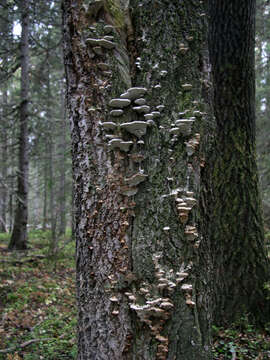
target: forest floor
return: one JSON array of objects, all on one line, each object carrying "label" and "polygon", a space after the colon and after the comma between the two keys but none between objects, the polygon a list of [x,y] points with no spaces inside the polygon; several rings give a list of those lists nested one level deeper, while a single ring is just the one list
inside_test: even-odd
[{"label": "forest floor", "polygon": [[[67,360],[76,359],[76,311],[75,288],[75,264],[74,259],[75,245],[73,241],[68,241],[68,237],[62,238],[59,242],[60,251],[55,258],[48,257],[49,241],[49,232],[43,232],[39,230],[30,231],[29,242],[30,250],[26,252],[7,252],[8,234],[0,234],[0,360],[37,360],[41,359],[48,360]],[[213,360],[237,360],[248,359],[263,360],[270,359],[270,327],[263,330],[257,329],[248,323],[245,315],[239,322],[228,329],[213,327]]]}]

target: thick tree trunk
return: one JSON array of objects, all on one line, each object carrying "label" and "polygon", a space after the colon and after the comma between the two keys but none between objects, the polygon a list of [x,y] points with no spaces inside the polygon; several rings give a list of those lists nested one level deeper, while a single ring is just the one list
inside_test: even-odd
[{"label": "thick tree trunk", "polygon": [[[79,315],[78,359],[122,360],[127,359],[149,360],[156,359],[212,359],[209,339],[211,312],[208,283],[210,275],[207,255],[202,251],[208,247],[200,233],[200,214],[196,205],[199,199],[201,162],[199,148],[200,134],[204,126],[204,100],[201,89],[205,86],[203,63],[203,53],[205,28],[203,24],[205,14],[199,2],[173,0],[160,2],[138,1],[94,1],[64,0],[64,13],[65,61],[68,85],[68,99],[72,136],[77,252],[77,280]],[[119,98],[123,94],[121,100],[110,102],[112,98]]]},{"label": "thick tree trunk", "polygon": [[17,197],[17,205],[15,213],[14,225],[9,245],[9,249],[15,249],[22,250],[27,248],[27,233],[28,211],[28,169],[29,165],[28,154],[28,129],[27,125],[28,113],[28,101],[29,79],[29,4],[29,0],[24,0],[20,2],[22,18],[21,25],[22,25],[21,46],[21,95],[20,118],[19,152],[18,182]]},{"label": "thick tree trunk", "polygon": [[254,86],[254,47],[255,25],[255,0],[231,0],[227,1],[209,0],[209,43],[214,93],[214,111],[216,120],[214,151],[206,153],[205,183],[209,185],[209,231],[212,250],[215,281],[215,321],[219,324],[235,319],[245,311],[252,314],[256,317],[267,313],[269,308],[264,301],[264,284],[268,279],[268,265],[264,244],[264,238],[258,187],[255,147],[255,109]]}]

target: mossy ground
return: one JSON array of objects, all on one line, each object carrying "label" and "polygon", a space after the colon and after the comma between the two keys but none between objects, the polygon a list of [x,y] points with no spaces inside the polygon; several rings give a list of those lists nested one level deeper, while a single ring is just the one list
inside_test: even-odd
[{"label": "mossy ground", "polygon": [[[36,360],[40,359],[47,360],[76,359],[76,311],[75,288],[75,268],[74,259],[75,245],[73,241],[67,243],[68,235],[60,240],[59,245],[61,249],[56,258],[52,259],[47,256],[49,247],[50,233],[38,230],[34,230],[29,233],[29,244],[31,249],[27,252],[7,252],[7,246],[9,238],[9,234],[0,234],[0,346],[0,350],[10,349],[7,353],[0,352],[0,360]],[[243,317],[239,322],[227,329],[214,327],[213,336],[213,360],[239,360],[250,359],[263,360],[270,359],[270,325],[264,329],[257,329],[248,323],[247,317]]]},{"label": "mossy ground", "polygon": [[[0,360],[22,359],[33,360],[42,359],[47,360],[76,359],[76,321],[75,278],[74,259],[75,245],[73,241],[68,242],[68,235],[59,240],[60,251],[54,259],[47,257],[50,239],[50,233],[36,230],[29,233],[29,240],[30,250],[26,252],[8,252],[7,247],[9,235],[0,233],[0,350]],[[1,352],[5,349],[10,349],[5,353]]]}]

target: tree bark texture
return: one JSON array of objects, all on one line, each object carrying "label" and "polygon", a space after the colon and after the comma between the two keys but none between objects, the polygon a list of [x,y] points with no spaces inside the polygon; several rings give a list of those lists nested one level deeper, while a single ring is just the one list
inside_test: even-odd
[{"label": "tree bark texture", "polygon": [[28,113],[28,103],[29,81],[29,6],[29,0],[24,0],[20,2],[22,18],[21,19],[22,32],[21,37],[21,94],[20,117],[19,151],[19,162],[17,179],[18,177],[17,202],[15,214],[14,225],[9,245],[9,249],[15,249],[22,250],[27,248],[27,233],[28,211],[28,170],[29,166],[28,151],[28,129],[27,125]]},{"label": "tree bark texture", "polygon": [[208,258],[202,251],[208,247],[200,233],[200,214],[197,207],[200,189],[200,168],[203,161],[200,157],[200,134],[204,127],[205,117],[205,101],[203,95],[206,73],[204,68],[205,14],[199,1],[181,0],[151,2],[147,0],[117,1],[96,1],[64,0],[64,41],[67,82],[67,99],[71,126],[75,205],[75,228],[77,244],[77,293],[79,310],[78,331],[78,359],[116,360],[127,359],[149,360],[154,359],[211,359],[211,351],[209,339],[211,314]]},{"label": "tree bark texture", "polygon": [[7,87],[5,83],[3,87],[2,104],[3,110],[1,116],[3,125],[1,129],[1,161],[2,159],[1,168],[1,177],[0,192],[1,196],[0,205],[0,232],[7,232],[7,208],[8,192],[7,177],[8,171],[7,173],[8,165],[8,139],[6,115],[7,114],[8,102]]},{"label": "tree bark texture", "polygon": [[268,279],[268,263],[264,245],[264,238],[258,187],[255,147],[255,100],[254,49],[255,27],[255,0],[225,1],[209,0],[209,39],[210,61],[212,69],[214,112],[216,120],[215,139],[212,152],[207,152],[204,178],[208,191],[208,201],[209,230],[213,259],[215,291],[215,322],[221,324],[235,319],[245,312],[249,312],[256,317],[267,313],[268,306],[264,301],[264,284]]}]

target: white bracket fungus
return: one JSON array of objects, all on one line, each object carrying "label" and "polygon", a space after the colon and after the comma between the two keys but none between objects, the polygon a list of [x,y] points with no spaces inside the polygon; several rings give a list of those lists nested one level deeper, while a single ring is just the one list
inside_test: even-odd
[{"label": "white bracket fungus", "polygon": [[113,99],[109,102],[109,106],[116,108],[123,108],[128,106],[131,102],[129,99]]},{"label": "white bracket fungus", "polygon": [[148,113],[150,109],[150,106],[144,105],[140,106],[133,107],[133,110],[139,113]]},{"label": "white bracket fungus", "polygon": [[119,96],[122,98],[126,98],[132,100],[134,100],[142,97],[147,91],[147,89],[146,88],[136,87],[132,87],[134,88],[129,88],[126,93],[124,93],[121,95]]},{"label": "white bracket fungus", "polygon": [[105,24],[104,29],[105,34],[109,34],[113,32],[114,31],[114,27],[110,25],[106,25]]},{"label": "white bracket fungus", "polygon": [[105,38],[104,39],[108,41],[111,41],[115,38],[112,36],[107,35],[103,37]]},{"label": "white bracket fungus", "polygon": [[136,99],[134,102],[135,104],[141,106],[146,104],[146,100],[143,98],[138,98],[140,99]]},{"label": "white bracket fungus", "polygon": [[183,284],[181,287],[182,290],[189,293],[192,293],[193,288],[191,284]]},{"label": "white bracket fungus", "polygon": [[118,109],[110,111],[110,115],[114,117],[122,116],[121,115],[125,112],[121,109]]},{"label": "white bracket fungus", "polygon": [[113,49],[115,46],[116,45],[112,42],[103,38],[99,39],[89,38],[85,40],[87,41],[86,42],[93,46],[102,46],[104,48],[109,49]]},{"label": "white bracket fungus", "polygon": [[112,122],[100,122],[99,124],[106,130],[114,130],[116,127],[117,126],[116,123]]},{"label": "white bracket fungus", "polygon": [[187,91],[192,89],[192,84],[186,83],[182,85],[182,88]]},{"label": "white bracket fungus", "polygon": [[187,240],[192,241],[194,241],[198,236],[197,230],[195,226],[186,226],[185,231],[185,235],[187,239]]},{"label": "white bracket fungus", "polygon": [[191,133],[191,129],[194,122],[194,120],[192,119],[178,119],[180,120],[176,120],[175,124],[179,129],[179,130],[182,134],[186,136],[190,134]]},{"label": "white bracket fungus", "polygon": [[122,139],[116,138],[111,140],[110,140],[108,144],[110,149],[112,149],[119,148],[121,151],[128,152],[130,148],[133,143],[132,141],[123,141]]},{"label": "white bracket fungus", "polygon": [[157,106],[156,107],[156,108],[159,112],[164,110],[165,106],[163,105],[159,105]]},{"label": "white bracket fungus", "polygon": [[137,136],[138,137],[140,137],[146,134],[147,124],[146,122],[142,121],[134,121],[132,122],[124,123],[120,125],[120,127],[128,132]]},{"label": "white bracket fungus", "polygon": [[151,113],[147,113],[149,114],[144,114],[145,121],[146,120],[152,120],[154,117],[155,116]]}]

